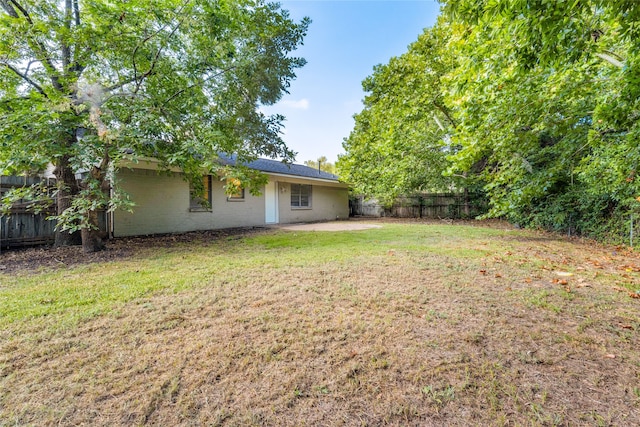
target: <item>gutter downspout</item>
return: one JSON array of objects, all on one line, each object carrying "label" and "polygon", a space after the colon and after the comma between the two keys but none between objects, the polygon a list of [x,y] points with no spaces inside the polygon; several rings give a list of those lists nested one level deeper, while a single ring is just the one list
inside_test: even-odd
[{"label": "gutter downspout", "polygon": [[[108,237],[110,240],[114,238],[114,230],[115,226],[114,223],[115,213],[112,209],[112,211],[107,213],[108,225]],[[109,189],[109,196],[111,200],[113,196],[113,189],[112,182]]]}]

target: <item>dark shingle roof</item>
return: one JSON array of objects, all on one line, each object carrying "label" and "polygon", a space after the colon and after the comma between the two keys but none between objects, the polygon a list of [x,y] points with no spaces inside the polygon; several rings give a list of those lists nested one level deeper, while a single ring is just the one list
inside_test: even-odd
[{"label": "dark shingle roof", "polygon": [[[281,161],[261,158],[247,164],[245,166],[264,172],[268,172],[310,178],[323,179],[327,180],[338,181],[338,176],[336,175],[303,165],[295,164],[288,164]],[[226,165],[236,165],[236,156],[234,155],[230,156],[221,154],[219,156],[222,163]]]}]

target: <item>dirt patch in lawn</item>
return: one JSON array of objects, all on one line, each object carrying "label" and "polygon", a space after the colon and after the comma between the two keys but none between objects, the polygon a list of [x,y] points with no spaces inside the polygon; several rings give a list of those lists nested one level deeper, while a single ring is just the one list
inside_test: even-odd
[{"label": "dirt patch in lawn", "polygon": [[[52,318],[0,331],[0,424],[85,425],[362,426],[550,426],[554,425],[615,426],[640,425],[640,301],[629,296],[640,284],[640,260],[636,252],[543,234],[511,232],[474,235],[468,227],[459,232],[425,226],[398,230],[394,236],[374,237],[367,243],[377,251],[331,262],[268,268],[279,256],[302,249],[277,247],[271,259],[255,268],[215,274],[200,287],[141,298],[67,329],[55,330]],[[235,250],[239,258],[252,256],[242,245],[213,246],[210,252]],[[176,252],[176,262],[190,255]]]},{"label": "dirt patch in lawn", "polygon": [[43,246],[3,250],[0,254],[0,273],[34,273],[44,270],[67,268],[79,265],[106,262],[122,259],[126,259],[152,248],[163,247],[167,248],[182,244],[214,242],[223,239],[234,239],[271,231],[266,227],[245,227],[218,230],[200,231],[183,233],[117,238],[106,241],[106,249],[100,252],[85,254],[80,246],[61,247]]},{"label": "dirt patch in lawn", "polygon": [[281,229],[291,231],[355,231],[381,227],[384,223],[408,223],[442,225],[467,225],[508,229],[513,227],[503,221],[463,221],[441,220],[402,219],[392,218],[358,218],[348,220],[287,225],[268,227],[247,227],[157,235],[117,238],[106,241],[106,249],[100,252],[85,254],[80,246],[62,247],[43,246],[5,250],[0,251],[0,273],[33,273],[45,270],[65,268],[86,264],[114,261],[120,259],[126,259],[150,248],[159,247],[172,247],[180,244],[213,242],[226,239],[240,239],[244,236],[254,235],[260,233],[268,233],[275,229]]}]

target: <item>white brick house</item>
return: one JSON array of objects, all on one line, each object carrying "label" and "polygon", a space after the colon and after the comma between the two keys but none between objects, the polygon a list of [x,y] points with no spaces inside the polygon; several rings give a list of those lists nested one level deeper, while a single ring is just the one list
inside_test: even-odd
[{"label": "white brick house", "polygon": [[[305,166],[296,164],[288,165],[275,160],[259,159],[247,165],[252,168],[266,173],[269,180],[259,197],[243,191],[230,198],[224,191],[225,182],[214,176],[205,177],[206,196],[210,206],[203,207],[191,198],[189,186],[178,171],[167,174],[158,174],[156,161],[149,159],[122,166],[117,174],[118,182],[136,204],[132,212],[117,211],[112,214],[109,222],[110,234],[115,237],[216,229],[236,227],[343,219],[347,218],[349,213],[347,185],[338,181],[337,176]],[[234,158],[222,157],[224,163],[234,163]]]}]

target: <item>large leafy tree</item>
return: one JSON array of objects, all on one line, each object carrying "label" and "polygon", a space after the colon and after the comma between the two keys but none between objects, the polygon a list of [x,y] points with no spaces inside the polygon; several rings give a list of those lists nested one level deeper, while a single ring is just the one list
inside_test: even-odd
[{"label": "large leafy tree", "polygon": [[640,2],[621,0],[560,1],[550,2],[540,0],[504,1],[449,0],[445,7],[448,17],[456,24],[449,51],[459,58],[461,66],[449,76],[449,101],[461,120],[454,139],[463,149],[454,158],[454,170],[469,172],[475,170],[491,196],[494,215],[508,217],[524,224],[561,229],[573,228],[589,233],[612,231],[618,235],[626,227],[623,219],[638,208],[639,184],[635,177],[640,153],[638,126],[640,85],[639,44]]},{"label": "large leafy tree", "polygon": [[[438,23],[419,38],[404,55],[376,68],[363,85],[368,92],[364,110],[356,116],[355,128],[343,144],[347,152],[338,163],[342,175],[356,184],[358,190],[387,201],[400,194],[437,187],[438,182],[464,189],[482,185],[492,205],[489,215],[508,218],[523,225],[568,230],[618,239],[630,229],[629,219],[637,218],[640,210],[640,182],[637,175],[640,153],[640,3],[634,0],[446,0]],[[441,171],[446,175],[459,181],[442,181]]]},{"label": "large leafy tree", "polygon": [[121,195],[114,177],[121,160],[147,156],[158,159],[162,168],[179,167],[196,185],[203,170],[215,168],[215,159],[218,152],[234,153],[247,160],[259,155],[292,159],[293,154],[279,138],[282,116],[264,116],[258,106],[276,103],[305,60],[290,55],[302,41],[310,21],[306,19],[296,24],[278,4],[254,0],[132,0],[125,2],[77,0],[0,0],[0,172],[18,173],[40,170],[48,164],[55,165],[58,229],[56,244],[68,244],[72,238],[70,231],[81,230],[84,249],[91,252],[103,246],[96,230],[98,210],[127,206],[127,198]]},{"label": "large leafy tree", "polygon": [[434,28],[425,30],[403,55],[391,59],[388,64],[376,66],[372,75],[364,80],[363,87],[367,95],[364,100],[364,109],[355,116],[355,127],[343,144],[346,153],[339,157],[337,166],[342,178],[354,184],[356,191],[388,204],[399,196],[417,192],[452,189],[455,180],[442,174],[448,165],[446,158],[453,148],[448,143],[448,136],[456,124],[452,114],[444,102],[442,77],[454,67],[455,61],[446,52],[446,45],[449,35],[449,27],[442,23]]}]

